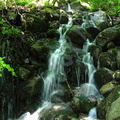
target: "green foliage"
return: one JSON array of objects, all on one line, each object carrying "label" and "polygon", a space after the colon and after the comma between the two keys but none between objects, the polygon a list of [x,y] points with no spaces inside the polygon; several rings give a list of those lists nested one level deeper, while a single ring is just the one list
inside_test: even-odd
[{"label": "green foliage", "polygon": [[120,91],[118,91],[118,94],[120,94]]},{"label": "green foliage", "polygon": [[2,76],[2,72],[5,68],[6,69],[11,72],[13,76],[17,76],[16,75],[13,68],[10,67],[10,65],[5,63],[3,59],[6,57],[0,57],[0,78]]},{"label": "green foliage", "polygon": [[106,11],[108,14],[113,15],[117,15],[120,11],[120,0],[78,0],[82,3],[83,2],[89,4],[90,6],[89,10],[90,9],[92,11],[99,10],[100,9]]},{"label": "green foliage", "polygon": [[4,21],[2,20],[0,20],[1,31],[3,35],[8,34],[9,35],[13,35],[18,34],[22,31],[16,29],[12,26],[11,26]]}]

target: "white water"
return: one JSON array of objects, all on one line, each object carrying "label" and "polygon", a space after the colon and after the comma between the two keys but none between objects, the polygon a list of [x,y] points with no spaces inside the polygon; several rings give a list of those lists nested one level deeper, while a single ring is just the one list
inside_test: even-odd
[{"label": "white water", "polygon": [[[43,102],[42,107],[40,107],[37,111],[32,114],[31,114],[28,112],[22,115],[19,119],[20,120],[37,120],[41,118],[43,113],[44,113],[46,109],[48,109],[51,105],[52,103],[50,102],[51,98],[52,95],[61,89],[62,85],[61,87],[60,82],[63,82],[66,76],[64,69],[64,58],[65,52],[67,47],[69,47],[66,41],[65,37],[66,33],[72,25],[72,18],[69,14],[69,19],[68,24],[64,24],[60,26],[58,32],[59,30],[60,36],[59,43],[59,47],[52,53],[51,53],[48,65],[48,70],[47,75],[43,78],[44,82],[44,87],[42,97]],[[63,33],[63,27],[65,31]]]},{"label": "white water", "polygon": [[[72,25],[72,18],[69,14],[69,19],[68,24],[64,24],[60,26],[59,30],[58,30],[60,34],[59,45],[59,47],[52,53],[51,53],[48,65],[48,68],[47,73],[45,77],[43,77],[44,85],[44,87],[42,97],[43,103],[41,107],[36,111],[32,114],[31,114],[28,112],[22,115],[19,119],[20,120],[40,120],[40,119],[45,111],[52,105],[51,100],[51,96],[56,93],[60,91],[59,90],[63,89],[61,88],[63,87],[59,84],[62,82],[63,82],[66,76],[64,69],[64,57],[66,50],[69,46],[65,38],[66,33]],[[93,64],[93,61],[88,50],[89,47],[92,43],[89,42],[89,40],[87,40],[85,45],[83,47],[82,51],[85,53],[83,57],[82,61],[85,65],[87,68],[85,73],[86,79],[85,78],[86,83],[84,84],[80,87],[80,74],[80,67],[76,68],[76,73],[78,85],[80,88],[81,95],[82,94],[84,93],[85,96],[94,95],[94,96],[99,95],[99,93],[95,85],[94,84],[94,76],[93,78],[94,73],[96,70]],[[95,120],[97,117],[96,112],[96,108],[94,108],[90,110],[89,115],[87,118],[84,119],[88,120]],[[73,12],[69,5],[68,6],[68,12]],[[63,27],[64,29],[66,31],[63,31]]]}]

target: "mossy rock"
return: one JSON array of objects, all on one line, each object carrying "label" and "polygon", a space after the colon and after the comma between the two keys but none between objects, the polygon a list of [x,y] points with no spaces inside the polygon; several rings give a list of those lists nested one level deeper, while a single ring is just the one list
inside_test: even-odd
[{"label": "mossy rock", "polygon": [[81,27],[77,25],[73,25],[69,30],[66,35],[66,39],[79,47],[82,48],[84,43],[85,43],[88,38],[91,42],[93,39],[89,33],[84,29]]},{"label": "mossy rock", "polygon": [[74,112],[73,112],[71,108],[65,104],[50,104],[52,105],[48,105],[48,107],[44,109],[43,110],[42,116],[41,113],[39,113],[41,117],[38,119],[43,120],[45,120],[43,119],[48,120],[58,119],[63,120],[73,120],[78,117],[77,116]]},{"label": "mossy rock", "polygon": [[116,57],[113,53],[109,52],[103,52],[99,55],[99,59],[98,57],[100,67],[105,67],[112,70],[116,70],[116,61],[115,57]]},{"label": "mossy rock", "polygon": [[115,81],[120,82],[120,70],[118,70],[114,72],[113,77]]},{"label": "mossy rock", "polygon": [[97,66],[98,62],[99,55],[101,54],[102,50],[102,48],[100,46],[96,45],[92,44],[94,45],[90,45],[89,47],[89,51],[91,55],[93,58],[94,65]]},{"label": "mossy rock", "polygon": [[68,18],[67,14],[63,13],[61,13],[60,18],[59,22],[60,20],[60,24],[67,24],[68,22]]},{"label": "mossy rock", "polygon": [[58,14],[57,10],[55,10],[51,7],[52,8],[48,7],[45,7],[44,10],[44,12],[47,16],[49,20],[49,21],[58,20],[59,20],[60,15]]},{"label": "mossy rock", "polygon": [[[115,115],[114,118],[119,117],[119,114],[116,114],[117,113],[116,110],[119,109],[119,105],[118,104],[117,109],[113,108],[116,106],[113,107],[114,101],[115,103],[116,99],[117,101],[120,96],[118,93],[119,90],[120,92],[120,85],[116,86],[110,93],[108,96],[106,96],[108,97],[101,101],[101,102],[97,108],[98,114],[98,118],[102,119],[109,120],[108,117],[109,119],[108,115],[109,114],[109,116],[112,116],[113,114],[110,115],[111,114],[110,113],[115,112],[115,113],[116,117]],[[116,119],[110,119],[112,120],[116,120]],[[118,118],[117,120],[120,120]]]},{"label": "mossy rock", "polygon": [[113,74],[114,72],[106,68],[99,68],[94,74],[95,81],[98,87],[100,88],[105,84],[113,80]]},{"label": "mossy rock", "polygon": [[97,100],[95,96],[91,96],[93,95],[87,97],[83,95],[78,96],[80,97],[74,97],[72,101],[70,103],[70,107],[76,112],[74,113],[81,114],[79,113],[84,113],[88,114],[90,110],[91,109],[96,106],[97,102]]},{"label": "mossy rock", "polygon": [[106,97],[117,85],[118,83],[116,81],[112,81],[110,82],[109,82],[102,86],[100,89],[101,94]]},{"label": "mossy rock", "polygon": [[106,120],[120,120],[120,97],[118,98],[112,103],[109,111],[106,116]]},{"label": "mossy rock", "polygon": [[20,78],[24,80],[28,80],[28,78],[29,78],[31,73],[30,70],[23,67],[20,67],[19,69],[19,73],[18,73]]},{"label": "mossy rock", "polygon": [[23,19],[22,20],[24,24],[25,29],[34,33],[38,33],[45,32],[48,30],[49,24],[44,20],[39,17],[28,13],[24,13],[23,15]]},{"label": "mossy rock", "polygon": [[106,28],[108,29],[105,29],[101,32],[99,33],[95,39],[95,43],[103,48],[104,51],[107,50],[107,44],[110,42],[114,42],[115,45],[120,45],[119,37],[120,38],[119,36],[120,32],[120,25],[115,25],[117,26]]},{"label": "mossy rock", "polygon": [[117,68],[120,69],[120,50],[117,50],[116,60],[117,64]]}]

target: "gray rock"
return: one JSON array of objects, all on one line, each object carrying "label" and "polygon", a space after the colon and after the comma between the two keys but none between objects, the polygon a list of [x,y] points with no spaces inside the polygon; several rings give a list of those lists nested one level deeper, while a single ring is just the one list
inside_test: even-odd
[{"label": "gray rock", "polygon": [[94,74],[95,81],[97,85],[99,88],[103,86],[105,84],[113,80],[113,74],[114,72],[109,69],[105,68],[99,68]]},{"label": "gray rock", "polygon": [[75,25],[73,25],[67,33],[66,35],[66,39],[76,45],[81,48],[83,47],[84,41],[85,43],[87,39],[91,40],[92,42],[93,38],[91,36],[86,30],[79,26]]},{"label": "gray rock", "polygon": [[113,53],[109,52],[102,52],[99,56],[98,61],[99,59],[99,67],[105,67],[111,70],[116,70],[116,61],[115,57],[116,57]]},{"label": "gray rock", "polygon": [[107,114],[106,116],[106,120],[120,120],[120,97],[118,98],[111,104],[110,109]]},{"label": "gray rock", "polygon": [[30,31],[34,33],[36,33],[39,32],[37,33],[46,32],[48,30],[48,26],[49,26],[47,22],[44,22],[46,21],[38,17],[28,13],[24,13],[23,15],[23,19],[22,20],[26,29],[26,30]]},{"label": "gray rock", "polygon": [[103,48],[104,50],[107,49],[107,44],[110,42],[115,42],[117,46],[118,44],[119,46],[119,39],[120,29],[120,25],[115,25],[117,26],[106,28],[108,29],[105,29],[101,32],[99,33],[95,39],[95,43]]},{"label": "gray rock", "polygon": [[40,112],[39,115],[40,116],[39,120],[45,120],[43,119],[48,120],[58,120],[56,119],[61,120],[74,120],[75,119],[76,120],[77,116],[68,105],[64,104],[51,104],[51,105],[47,107],[42,110],[44,112]]}]

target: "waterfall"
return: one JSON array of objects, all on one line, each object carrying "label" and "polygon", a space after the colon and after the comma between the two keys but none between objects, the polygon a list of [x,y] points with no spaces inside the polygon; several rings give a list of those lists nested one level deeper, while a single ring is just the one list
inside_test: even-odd
[{"label": "waterfall", "polygon": [[[47,110],[51,105],[52,104],[50,100],[51,100],[51,96],[55,93],[60,90],[62,86],[60,85],[60,81],[61,82],[65,81],[66,73],[65,75],[64,66],[64,57],[66,49],[67,48],[69,47],[65,38],[65,36],[67,32],[72,25],[72,18],[69,14],[68,16],[69,20],[68,19],[68,24],[64,24],[60,25],[59,30],[58,30],[60,35],[59,42],[59,46],[54,52],[50,54],[50,58],[48,63],[48,67],[47,74],[44,78],[43,76],[44,86],[42,97],[43,103],[41,107],[35,112],[32,114],[31,114],[28,112],[22,115],[19,119],[20,120],[36,120],[40,119],[40,118],[44,112],[46,108]],[[64,27],[64,32],[63,30]]]},{"label": "waterfall", "polygon": [[[60,35],[59,44],[59,48],[57,49],[52,53],[51,53],[48,66],[48,73],[44,79],[44,88],[43,93],[42,97],[43,95],[43,100],[50,100],[50,96],[56,89],[56,87],[58,91],[59,87],[61,90],[61,85],[59,83],[63,81],[64,81],[64,77],[67,75],[65,75],[64,66],[64,55],[67,47],[69,47],[67,43],[66,42],[65,36],[67,31],[68,31],[68,30],[72,25],[72,19],[73,18],[69,17],[69,21],[67,25],[61,25],[58,31],[59,31]],[[66,31],[63,33],[62,29],[63,27],[66,28]]]},{"label": "waterfall", "polygon": [[[65,35],[72,25],[72,19],[71,15],[68,15],[69,21],[68,19],[68,24],[64,24],[60,25],[59,30],[58,30],[60,35],[59,42],[59,46],[55,51],[50,54],[50,57],[48,63],[48,68],[47,72],[45,76],[42,76],[44,84],[43,92],[42,97],[43,102],[41,107],[36,110],[33,114],[31,114],[28,112],[22,115],[19,119],[20,120],[40,120],[45,111],[52,106],[51,99],[52,95],[56,93],[62,89],[62,87],[60,83],[65,81],[66,77],[66,74],[64,68],[65,63],[64,62],[66,49],[70,47],[65,38]],[[86,42],[83,47],[82,52],[85,53],[82,58],[79,59],[79,56],[78,58],[78,62],[82,62],[86,67],[85,74],[85,80],[86,82],[84,84],[80,85],[80,71],[81,71],[80,67],[75,68],[77,81],[80,92],[86,96],[93,95],[95,96],[100,95],[94,83],[94,76],[93,78],[94,73],[96,70],[93,64],[93,60],[88,51],[89,46],[92,44],[87,38]],[[90,110],[89,117],[85,119],[91,118],[89,119],[92,120],[93,120],[97,118],[96,113],[96,109],[94,108]],[[68,8],[67,12],[73,12],[69,4],[68,3]]]}]

